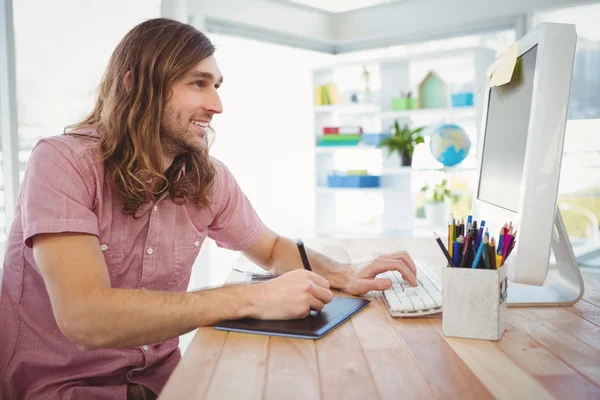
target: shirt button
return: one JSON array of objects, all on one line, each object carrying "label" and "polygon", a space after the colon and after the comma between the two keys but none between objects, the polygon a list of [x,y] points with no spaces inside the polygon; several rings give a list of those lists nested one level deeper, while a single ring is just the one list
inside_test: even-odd
[{"label": "shirt button", "polygon": [[156,205],[154,205],[153,209],[155,213],[158,209],[158,206]]},{"label": "shirt button", "polygon": [[148,349],[149,349],[147,345],[143,345],[145,346],[142,346],[142,348],[144,351],[148,351]]},{"label": "shirt button", "polygon": [[100,247],[102,251],[106,251],[108,248],[109,247],[105,244],[102,244]]},{"label": "shirt button", "polygon": [[150,248],[147,250],[147,254],[151,255],[152,253],[153,255],[153,250],[154,249]]},{"label": "shirt button", "polygon": [[199,241],[195,241],[194,244],[195,247],[198,247],[200,243]]}]

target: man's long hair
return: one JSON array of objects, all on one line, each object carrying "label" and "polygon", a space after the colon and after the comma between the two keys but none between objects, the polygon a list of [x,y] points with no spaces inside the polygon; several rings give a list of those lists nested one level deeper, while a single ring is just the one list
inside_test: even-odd
[{"label": "man's long hair", "polygon": [[[177,156],[169,169],[163,173],[163,161],[165,156],[161,143],[161,121],[171,85],[201,61],[213,55],[215,48],[208,38],[192,26],[169,19],[157,18],[140,23],[127,33],[113,53],[99,88],[96,104],[92,112],[81,122],[70,127],[70,133],[80,136],[76,131],[93,127],[98,133],[105,165],[119,194],[124,200],[124,213],[135,216],[137,209],[151,198],[167,190],[172,200],[181,204],[190,199],[199,209],[209,206],[209,196],[215,177],[215,169],[208,156],[208,142],[202,152],[190,152]],[[125,89],[125,75],[131,70],[131,88]],[[185,164],[185,174],[179,173]],[[149,186],[150,181],[159,183]]]}]

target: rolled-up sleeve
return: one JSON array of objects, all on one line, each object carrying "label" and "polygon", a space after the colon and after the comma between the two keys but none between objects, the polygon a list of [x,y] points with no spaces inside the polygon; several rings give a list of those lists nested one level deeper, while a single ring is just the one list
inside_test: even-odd
[{"label": "rolled-up sleeve", "polygon": [[32,248],[32,236],[44,233],[54,233],[71,232],[92,234],[98,236],[99,232],[97,215],[93,212],[95,193],[95,184],[94,177],[84,163],[70,148],[59,141],[42,140],[35,147],[28,162],[21,191],[21,220],[23,228],[23,236],[25,245]]},{"label": "rolled-up sleeve", "polygon": [[228,168],[218,160],[212,159],[217,171],[215,186],[215,204],[213,204],[215,217],[209,227],[208,235],[220,247],[238,251],[246,250],[256,244],[264,232],[265,227],[252,206]]}]

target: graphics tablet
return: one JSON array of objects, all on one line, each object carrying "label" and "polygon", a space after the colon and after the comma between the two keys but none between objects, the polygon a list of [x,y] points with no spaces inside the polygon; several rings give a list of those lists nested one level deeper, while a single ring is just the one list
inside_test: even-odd
[{"label": "graphics tablet", "polygon": [[237,320],[223,321],[214,327],[219,330],[276,336],[280,336],[307,339],[317,339],[321,338],[369,304],[370,300],[359,298],[334,297],[332,301],[326,305],[321,312],[313,312],[308,316],[302,319],[277,321],[278,320],[260,320],[248,318]]}]

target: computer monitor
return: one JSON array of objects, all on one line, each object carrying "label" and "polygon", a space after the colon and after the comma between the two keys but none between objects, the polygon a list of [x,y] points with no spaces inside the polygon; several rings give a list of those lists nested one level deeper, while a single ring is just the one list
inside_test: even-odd
[{"label": "computer monitor", "polygon": [[[510,283],[508,287],[508,305],[518,306],[574,304],[583,294],[583,281],[574,257],[572,248],[557,205],[557,198],[577,33],[574,25],[566,24],[542,23],[518,41],[517,52],[506,53],[497,59],[490,69],[485,91],[480,134],[477,173],[477,187],[473,201],[473,215],[478,221],[485,220],[491,235],[498,237],[501,227],[510,220],[517,231],[517,243],[506,263]],[[509,83],[497,86],[491,78],[496,71],[510,63],[510,54],[518,57]],[[557,268],[557,276],[547,280],[549,263],[555,259]]]}]

